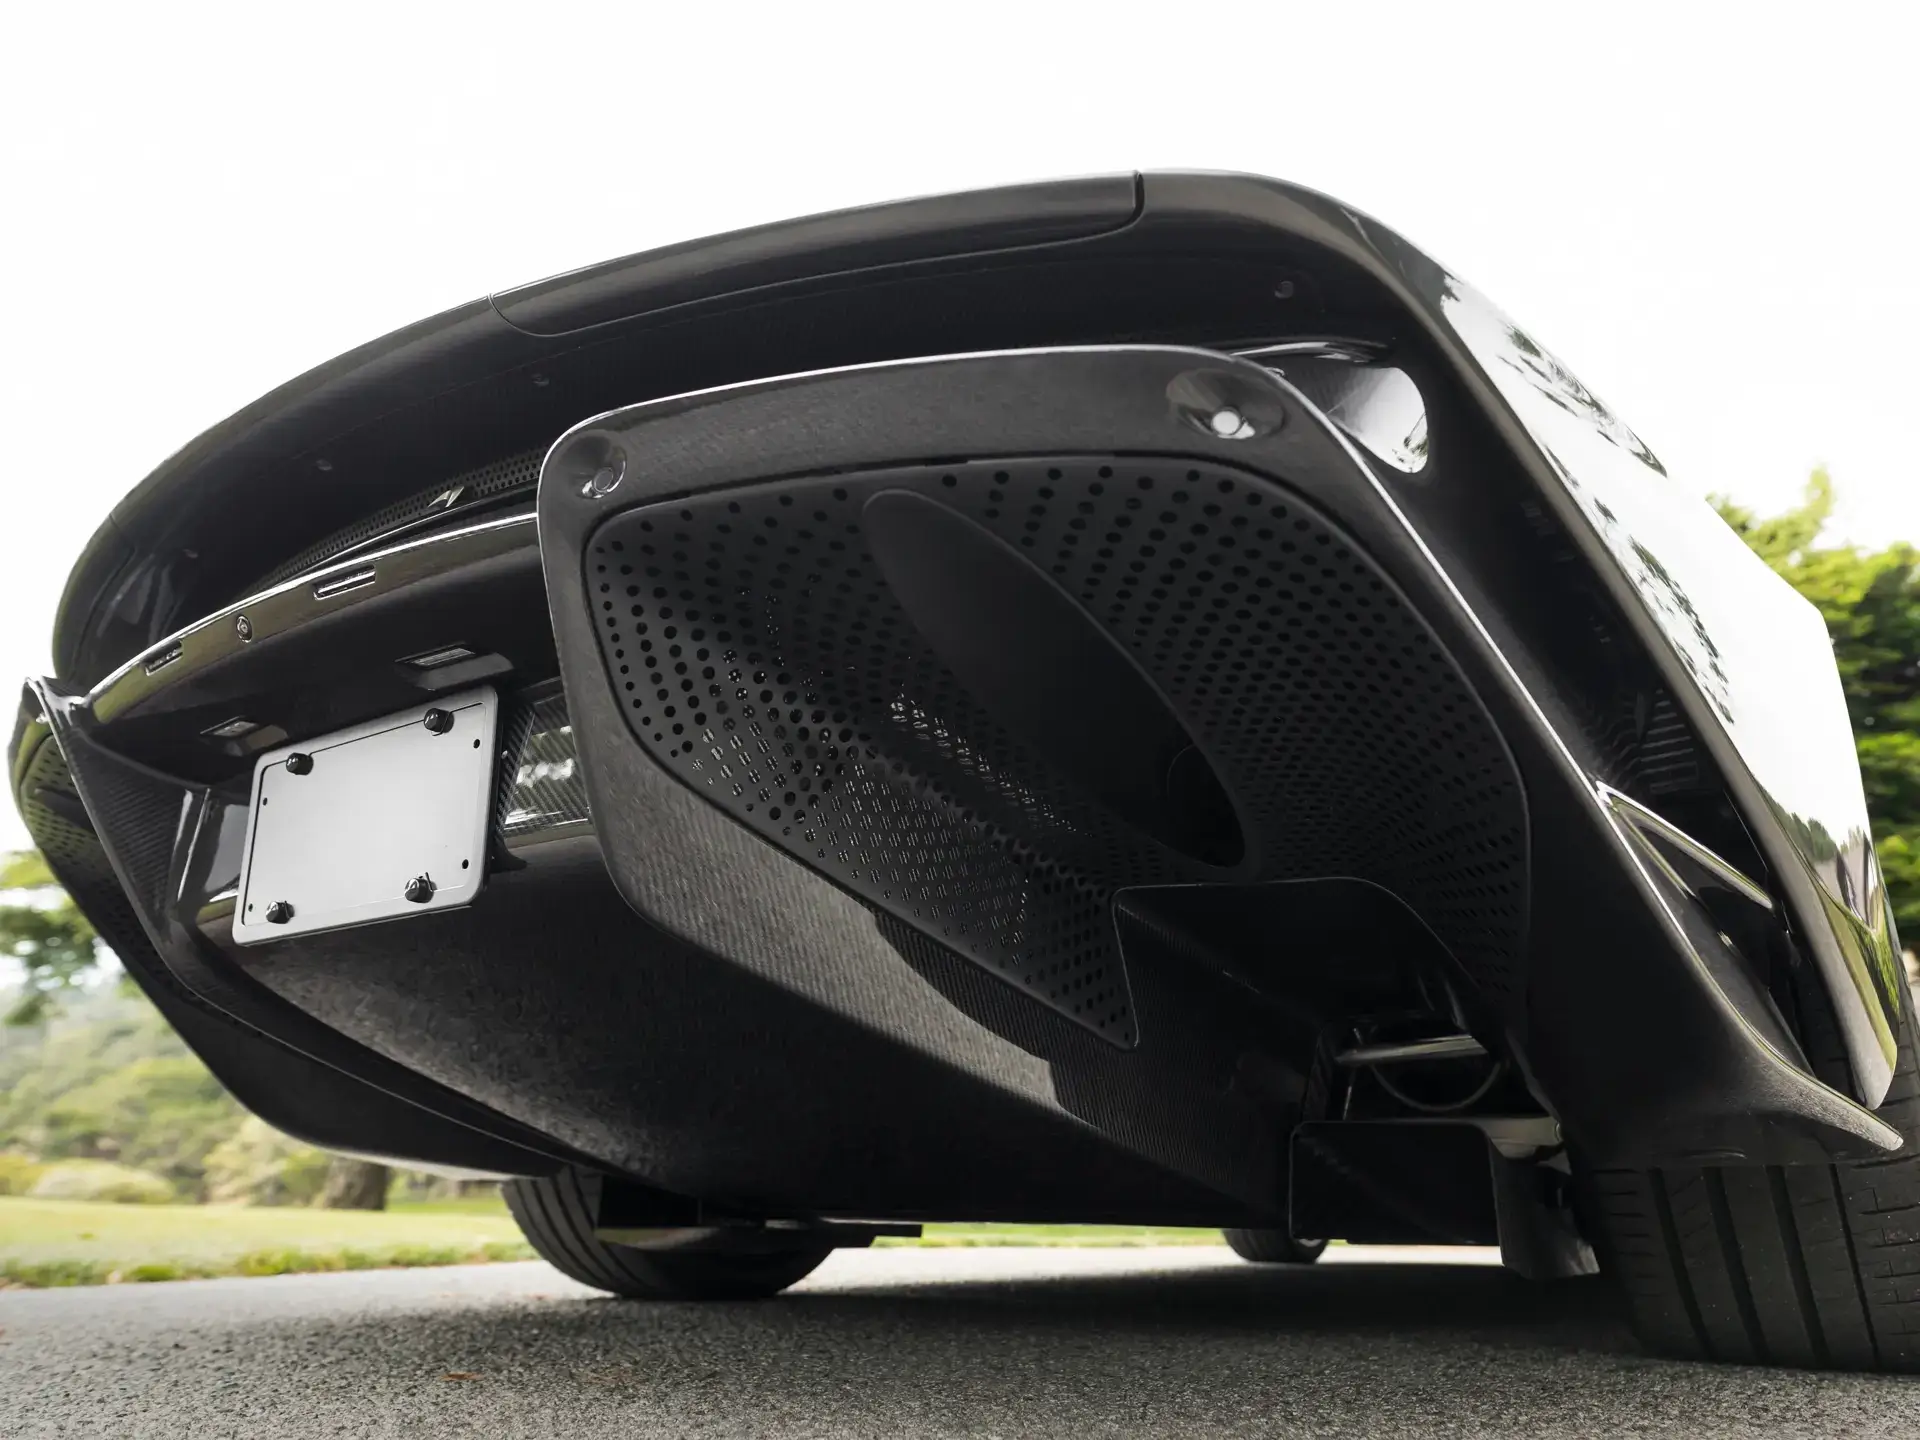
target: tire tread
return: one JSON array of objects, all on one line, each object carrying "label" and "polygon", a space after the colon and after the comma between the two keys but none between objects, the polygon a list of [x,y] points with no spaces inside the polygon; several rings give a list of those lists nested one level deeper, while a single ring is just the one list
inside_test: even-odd
[{"label": "tire tread", "polygon": [[548,1263],[573,1280],[626,1298],[657,1300],[742,1299],[768,1297],[803,1278],[831,1252],[826,1248],[797,1248],[789,1252],[743,1255],[710,1252],[652,1253],[600,1240],[594,1233],[594,1207],[582,1173],[568,1169],[552,1177],[510,1180],[503,1188],[508,1209],[533,1248]]},{"label": "tire tread", "polygon": [[1636,1330],[1650,1350],[1682,1358],[1818,1368],[1920,1371],[1920,1072],[1916,1071],[1913,1009],[1904,1012],[1896,1075],[1878,1114],[1906,1138],[1904,1149],[1888,1158],[1823,1166],[1758,1166],[1582,1171],[1583,1184],[1604,1264],[1626,1294]]}]

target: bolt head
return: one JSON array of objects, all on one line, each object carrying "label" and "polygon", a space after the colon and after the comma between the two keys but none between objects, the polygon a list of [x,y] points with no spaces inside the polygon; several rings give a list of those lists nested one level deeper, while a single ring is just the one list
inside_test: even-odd
[{"label": "bolt head", "polygon": [[431,900],[437,888],[429,876],[423,874],[416,877],[408,883],[403,893],[405,899],[413,903],[425,903]]},{"label": "bolt head", "polygon": [[281,900],[270,903],[265,913],[265,918],[269,923],[280,925],[288,923],[294,915],[294,909],[289,902]]},{"label": "bolt head", "polygon": [[429,732],[437,735],[449,732],[454,727],[454,717],[451,712],[436,707],[425,712],[422,723]]},{"label": "bolt head", "polygon": [[584,485],[583,492],[592,499],[603,498],[617,489],[624,479],[627,466],[626,456],[623,449],[616,445],[607,448]]},{"label": "bolt head", "polygon": [[301,752],[296,752],[287,756],[285,762],[285,767],[288,773],[295,775],[305,775],[313,769],[313,760],[311,755]]},{"label": "bolt head", "polygon": [[236,617],[234,624],[234,629],[237,636],[242,643],[249,643],[253,638],[254,630],[250,620],[246,615],[242,614]]}]

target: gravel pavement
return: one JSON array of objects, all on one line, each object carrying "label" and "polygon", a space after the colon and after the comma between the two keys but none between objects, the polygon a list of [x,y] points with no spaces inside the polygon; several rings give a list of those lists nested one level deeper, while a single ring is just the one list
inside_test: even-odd
[{"label": "gravel pavement", "polygon": [[1300,1272],[1247,1267],[1219,1249],[1131,1250],[887,1250],[841,1253],[790,1295],[763,1304],[644,1306],[607,1301],[539,1263],[0,1293],[0,1435],[145,1437],[462,1436],[886,1437],[1433,1435],[1920,1436],[1920,1380],[1693,1366],[1640,1357],[1600,1284],[1534,1288],[1485,1263],[1422,1263],[1430,1254],[1349,1252]]}]

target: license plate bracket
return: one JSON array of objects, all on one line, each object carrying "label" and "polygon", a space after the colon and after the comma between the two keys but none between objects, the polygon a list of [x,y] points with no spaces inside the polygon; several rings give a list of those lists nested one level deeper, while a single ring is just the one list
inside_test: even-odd
[{"label": "license plate bracket", "polygon": [[496,692],[482,687],[424,703],[405,711],[262,754],[256,761],[233,933],[238,944],[251,944],[468,905],[484,883],[498,709]]}]

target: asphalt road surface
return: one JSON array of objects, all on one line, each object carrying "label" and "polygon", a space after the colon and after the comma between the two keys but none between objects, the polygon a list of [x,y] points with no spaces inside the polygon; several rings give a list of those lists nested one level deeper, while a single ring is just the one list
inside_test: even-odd
[{"label": "asphalt road surface", "polygon": [[1603,1435],[1915,1437],[1920,1434],[1920,1380],[1680,1365],[1641,1358],[1599,1284],[1536,1289],[1486,1264],[1415,1264],[1354,1254],[1303,1272],[1256,1269],[1215,1250],[888,1250],[841,1253],[789,1296],[763,1304],[642,1306],[609,1301],[535,1264],[0,1293],[0,1435],[147,1437],[414,1436],[927,1437]]}]

